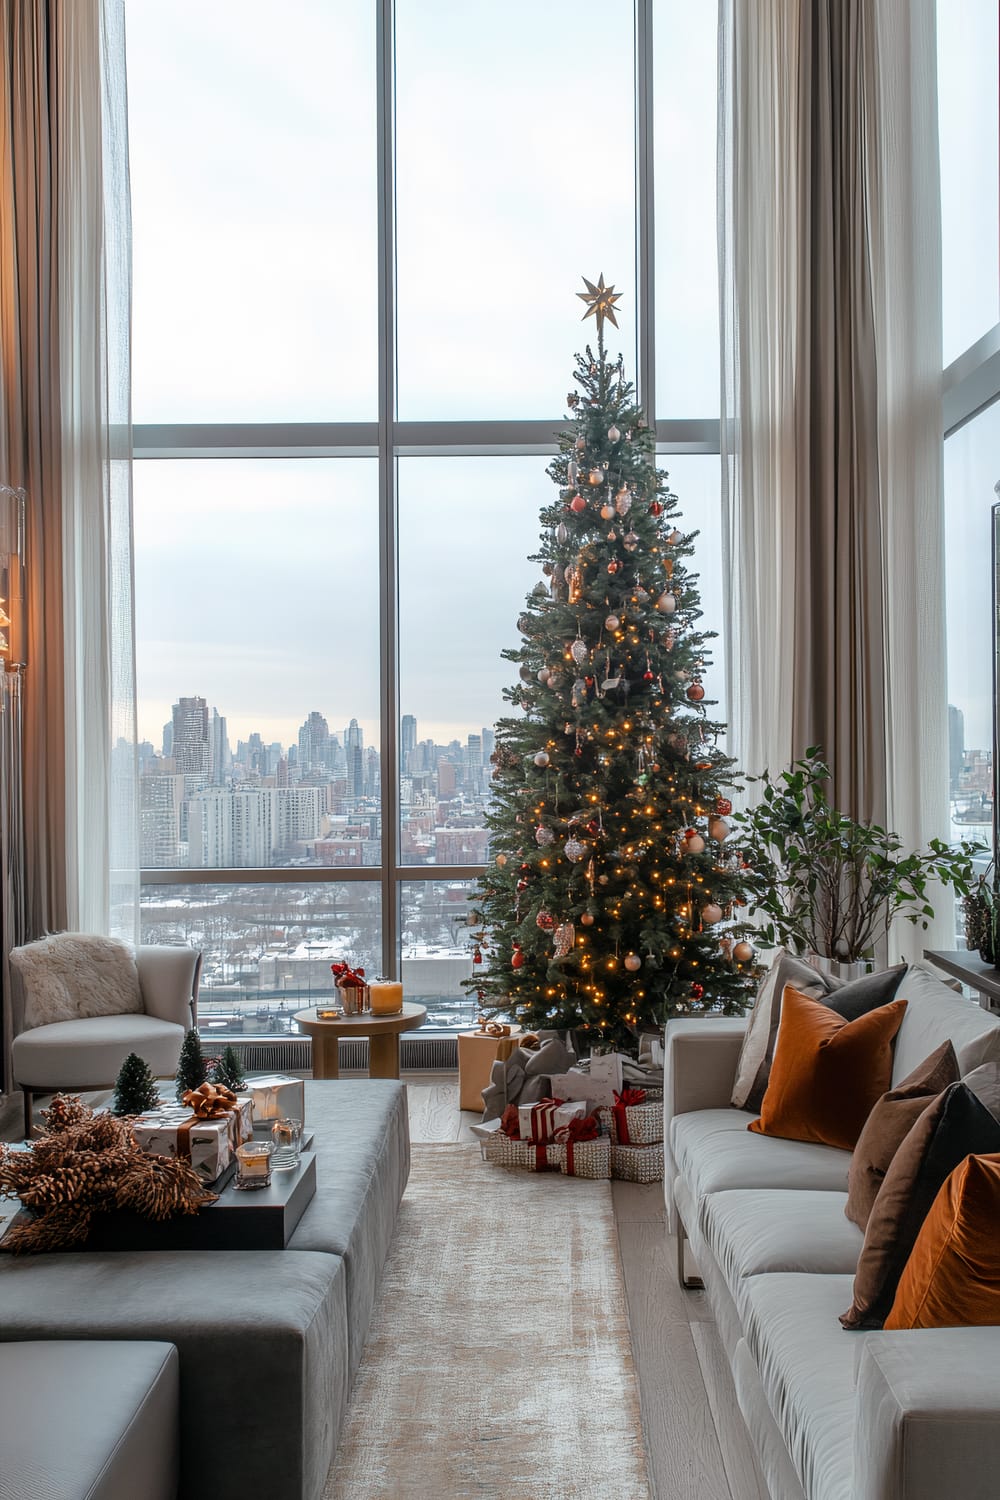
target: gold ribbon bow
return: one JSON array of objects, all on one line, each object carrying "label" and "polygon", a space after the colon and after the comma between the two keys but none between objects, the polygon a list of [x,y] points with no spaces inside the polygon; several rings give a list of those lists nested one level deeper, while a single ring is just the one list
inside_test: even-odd
[{"label": "gold ribbon bow", "polygon": [[218,1119],[233,1112],[238,1107],[238,1101],[234,1092],[225,1086],[206,1082],[197,1089],[186,1091],[182,1097],[182,1102],[189,1107],[197,1118],[203,1120]]}]

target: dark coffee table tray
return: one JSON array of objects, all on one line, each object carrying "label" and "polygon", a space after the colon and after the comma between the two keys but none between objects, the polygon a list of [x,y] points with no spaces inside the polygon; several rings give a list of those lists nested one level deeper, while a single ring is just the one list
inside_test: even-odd
[{"label": "dark coffee table tray", "polygon": [[296,1168],[272,1172],[271,1183],[266,1189],[240,1190],[231,1183],[222,1190],[217,1202],[202,1208],[197,1215],[184,1215],[158,1223],[127,1212],[95,1216],[87,1242],[77,1248],[88,1251],[263,1250],[284,1249],[316,1190],[316,1154],[304,1151]]}]

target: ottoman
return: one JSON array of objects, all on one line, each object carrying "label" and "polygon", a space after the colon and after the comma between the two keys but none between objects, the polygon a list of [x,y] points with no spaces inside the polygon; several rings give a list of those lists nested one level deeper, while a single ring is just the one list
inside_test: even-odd
[{"label": "ottoman", "polygon": [[177,1352],[170,1344],[143,1342],[50,1342],[0,1343],[0,1500],[24,1500],[35,1496],[50,1500],[173,1500],[177,1493],[179,1433]]}]

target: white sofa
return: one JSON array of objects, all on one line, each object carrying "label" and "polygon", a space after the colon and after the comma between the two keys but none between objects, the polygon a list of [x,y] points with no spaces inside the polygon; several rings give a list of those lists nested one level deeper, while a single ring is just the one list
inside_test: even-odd
[{"label": "white sofa", "polygon": [[[832,1147],[770,1138],[746,1130],[754,1115],[729,1104],[745,1020],[703,1018],[671,1021],[666,1028],[665,1092],[666,1195],[670,1228],[677,1234],[682,1275],[686,1234],[731,1363],[738,1401],[773,1500],[995,1500],[1000,1493],[1000,1327],[889,1332],[845,1332],[837,1318],[852,1302],[853,1275],[864,1236],[844,1215],[850,1153]],[[953,1039],[963,1073],[985,1059],[1000,1056],[1000,1021],[945,986],[928,986],[924,969],[920,1004],[909,1005],[896,1041],[893,1084],[903,1078],[945,1038]],[[896,993],[907,998],[906,977]]]}]

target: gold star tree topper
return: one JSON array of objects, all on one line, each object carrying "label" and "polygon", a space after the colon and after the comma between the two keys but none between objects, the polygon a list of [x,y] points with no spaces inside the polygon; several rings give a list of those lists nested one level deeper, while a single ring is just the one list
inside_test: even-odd
[{"label": "gold star tree topper", "polygon": [[588,305],[587,310],[583,316],[583,320],[590,316],[595,316],[599,334],[602,330],[603,321],[606,317],[617,329],[618,325],[615,314],[615,305],[624,295],[615,293],[613,286],[606,286],[602,272],[596,285],[585,277],[582,278],[588,291],[575,294]]}]

